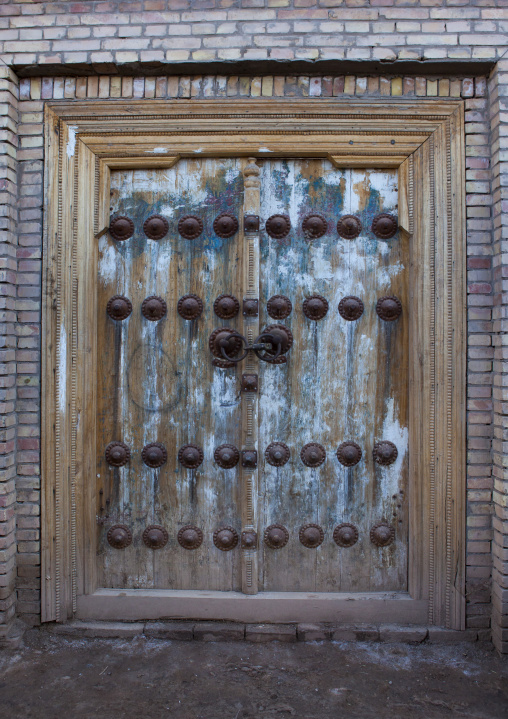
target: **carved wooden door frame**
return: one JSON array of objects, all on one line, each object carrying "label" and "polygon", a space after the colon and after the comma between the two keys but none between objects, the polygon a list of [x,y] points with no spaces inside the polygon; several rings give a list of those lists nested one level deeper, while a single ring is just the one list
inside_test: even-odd
[{"label": "carved wooden door frame", "polygon": [[[64,621],[70,618],[147,619],[171,616],[249,621],[385,621],[438,624],[458,629],[464,628],[465,518],[465,368],[466,356],[464,112],[462,100],[348,101],[332,100],[150,101],[58,102],[45,105],[45,194],[43,324],[42,484],[43,488],[42,621]],[[150,590],[109,590],[96,586],[95,422],[97,237],[107,229],[111,169],[170,167],[181,157],[227,156],[256,157],[326,157],[337,167],[399,168],[399,224],[410,240],[410,410],[409,433],[410,472],[409,495],[410,524],[408,593],[262,593],[250,596],[229,592]]]}]

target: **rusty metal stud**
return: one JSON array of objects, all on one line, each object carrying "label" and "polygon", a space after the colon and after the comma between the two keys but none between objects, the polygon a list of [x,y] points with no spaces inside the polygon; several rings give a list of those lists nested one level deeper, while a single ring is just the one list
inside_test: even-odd
[{"label": "rusty metal stud", "polygon": [[258,375],[254,374],[242,374],[241,390],[244,392],[258,392]]},{"label": "rusty metal stud", "polygon": [[154,550],[164,547],[167,544],[169,536],[167,530],[163,527],[159,525],[151,525],[144,530],[142,537],[144,544],[148,547]]},{"label": "rusty metal stud", "polygon": [[314,295],[304,300],[303,311],[306,317],[316,321],[324,318],[328,311],[329,307],[328,301],[323,297],[319,295]]},{"label": "rusty metal stud", "polygon": [[341,317],[348,321],[353,321],[358,319],[363,313],[364,309],[364,305],[361,299],[355,296],[348,296],[341,299],[338,308]]},{"label": "rusty metal stud", "polygon": [[216,448],[214,454],[215,462],[221,467],[227,469],[235,467],[237,465],[240,456],[239,451],[233,444],[223,444]]},{"label": "rusty metal stud", "polygon": [[397,320],[400,316],[402,312],[402,303],[396,296],[386,296],[378,299],[376,306],[376,311],[378,315],[382,320],[391,322]]},{"label": "rusty metal stud", "polygon": [[111,220],[109,228],[109,232],[114,239],[118,241],[124,241],[130,238],[134,232],[134,223],[130,218],[123,216],[118,216]]},{"label": "rusty metal stud", "polygon": [[257,317],[259,313],[259,303],[258,299],[243,299],[243,315],[251,317]]},{"label": "rusty metal stud", "polygon": [[371,228],[373,233],[378,237],[382,239],[388,239],[394,236],[397,231],[398,227],[397,219],[391,215],[386,213],[382,213],[374,217]]},{"label": "rusty metal stud", "polygon": [[300,456],[303,463],[309,467],[317,467],[323,464],[326,458],[326,452],[323,446],[318,443],[311,442],[307,444],[301,449]]},{"label": "rusty metal stud", "polygon": [[246,468],[252,469],[257,467],[258,459],[256,450],[242,450],[242,466]]},{"label": "rusty metal stud", "polygon": [[198,548],[203,543],[203,533],[201,529],[192,525],[186,525],[179,530],[177,536],[177,541],[184,549],[191,550]]},{"label": "rusty metal stud", "polygon": [[362,225],[360,220],[358,217],[351,215],[345,215],[340,218],[337,224],[337,232],[342,238],[349,239],[355,239],[360,233],[362,229]]},{"label": "rusty metal stud", "polygon": [[228,340],[225,350],[229,357],[234,357],[238,354],[242,347],[242,340],[237,336],[232,334],[231,328],[223,327],[222,328],[218,328],[211,333],[209,340],[209,348],[213,355],[221,362],[228,362],[224,365],[213,362],[218,366],[222,366],[229,367],[234,365],[223,358],[221,351],[221,340]]},{"label": "rusty metal stud", "polygon": [[216,235],[222,238],[231,238],[238,230],[238,219],[231,213],[223,212],[214,219],[213,228]]},{"label": "rusty metal stud", "polygon": [[290,219],[288,215],[278,214],[274,214],[266,221],[266,231],[271,238],[282,239],[288,235],[291,228]]},{"label": "rusty metal stud", "polygon": [[132,313],[132,302],[126,297],[118,295],[111,297],[107,304],[107,314],[114,320],[120,321],[125,319]]},{"label": "rusty metal stud", "polygon": [[107,535],[107,542],[113,547],[117,549],[122,549],[128,546],[132,543],[132,534],[129,528],[124,525],[118,524],[109,528]]},{"label": "rusty metal stud", "polygon": [[281,320],[288,317],[292,310],[292,303],[286,296],[280,295],[274,295],[268,300],[267,307],[268,315],[274,319]]},{"label": "rusty metal stud", "polygon": [[242,549],[257,549],[257,535],[255,531],[252,530],[242,531],[241,538],[241,545]]},{"label": "rusty metal stud", "polygon": [[178,314],[185,320],[194,320],[202,314],[203,310],[203,303],[200,297],[195,294],[188,294],[181,297],[178,302],[177,307]]},{"label": "rusty metal stud", "polygon": [[264,536],[264,541],[271,549],[280,549],[287,545],[289,538],[289,532],[283,525],[277,524],[272,524],[265,529]]},{"label": "rusty metal stud", "polygon": [[341,443],[337,450],[337,458],[341,464],[347,467],[355,466],[361,459],[362,455],[362,451],[359,445],[352,441],[348,441]]},{"label": "rusty metal stud", "polygon": [[212,359],[212,365],[219,368],[223,369],[235,367],[236,365],[234,362],[226,360],[222,360],[217,358]]},{"label": "rusty metal stud", "polygon": [[129,447],[124,443],[120,441],[113,441],[107,445],[105,452],[105,457],[108,464],[117,467],[123,466],[129,462],[131,456]]},{"label": "rusty metal stud", "polygon": [[214,532],[213,539],[215,546],[222,551],[229,551],[235,548],[238,543],[238,534],[234,528],[228,526],[219,529]]},{"label": "rusty metal stud", "polygon": [[156,214],[151,216],[144,222],[143,229],[147,237],[154,240],[160,240],[167,234],[169,227],[169,223],[165,217]]},{"label": "rusty metal stud", "polygon": [[294,340],[293,335],[289,329],[283,325],[276,324],[278,325],[270,325],[265,327],[262,334],[270,334],[274,338],[275,344],[274,351],[279,342],[281,345],[281,354],[286,354],[291,348]]},{"label": "rusty metal stud", "polygon": [[373,450],[373,457],[376,462],[381,465],[386,466],[393,464],[396,460],[398,456],[398,451],[396,446],[391,441],[386,440],[375,443]]},{"label": "rusty metal stud", "polygon": [[150,321],[157,321],[161,319],[166,315],[167,309],[166,303],[160,296],[150,296],[143,301],[141,309],[143,316]]},{"label": "rusty metal stud", "polygon": [[178,453],[178,461],[185,467],[191,469],[197,468],[203,462],[204,456],[203,450],[199,446],[192,444],[188,444],[181,447]]},{"label": "rusty metal stud", "polygon": [[159,443],[150,443],[145,446],[142,451],[142,460],[148,467],[157,468],[166,463],[167,459],[167,451],[163,444]]},{"label": "rusty metal stud", "polygon": [[240,304],[238,300],[235,296],[227,294],[221,294],[216,299],[214,303],[214,311],[221,319],[230,319],[234,317],[238,314],[240,308]]},{"label": "rusty metal stud", "polygon": [[305,238],[308,240],[316,239],[322,237],[327,232],[328,226],[326,218],[322,215],[317,213],[310,213],[303,218],[302,228]]},{"label": "rusty metal stud", "polygon": [[358,530],[355,525],[348,523],[343,523],[334,528],[333,539],[338,546],[345,547],[350,547],[357,543],[359,535]]},{"label": "rusty metal stud", "polygon": [[379,547],[387,546],[393,542],[395,537],[395,529],[389,524],[382,522],[373,526],[370,531],[370,539],[373,544]]},{"label": "rusty metal stud", "polygon": [[324,539],[324,533],[322,528],[316,524],[309,523],[302,526],[299,531],[299,540],[306,548],[315,548],[321,545]]},{"label": "rusty metal stud", "polygon": [[289,461],[290,455],[289,447],[284,442],[273,442],[265,449],[265,459],[270,465],[279,467],[285,465]]},{"label": "rusty metal stud", "polygon": [[203,232],[203,222],[199,217],[192,215],[186,215],[181,217],[178,223],[178,231],[183,238],[188,240],[192,240],[198,237]]},{"label": "rusty metal stud", "polygon": [[259,216],[255,215],[244,215],[244,232],[258,232],[260,225]]}]

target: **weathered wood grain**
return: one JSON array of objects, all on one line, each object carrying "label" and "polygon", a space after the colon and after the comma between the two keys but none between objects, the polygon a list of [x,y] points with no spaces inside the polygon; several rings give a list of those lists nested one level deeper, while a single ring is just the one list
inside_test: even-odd
[{"label": "weathered wood grain", "polygon": [[[262,365],[260,375],[260,454],[271,441],[283,441],[291,448],[291,461],[281,469],[264,464],[262,494],[265,526],[274,523],[285,524],[291,535],[287,547],[276,551],[265,546],[261,583],[267,590],[334,591],[370,591],[406,588],[408,407],[407,398],[407,243],[398,235],[384,242],[375,237],[370,228],[374,216],[380,212],[398,213],[396,171],[337,170],[326,160],[263,161],[262,168],[262,220],[277,212],[290,215],[292,230],[285,240],[275,240],[263,232],[261,246],[261,325],[275,322],[266,315],[266,302],[274,293],[289,296],[294,311],[285,322],[295,337],[286,366]],[[405,311],[396,323],[381,322],[374,310],[378,297],[393,293],[401,299]],[[372,445],[383,438],[393,441],[400,452],[396,463],[389,468],[373,464]],[[381,520],[396,525],[396,542],[383,550],[370,543],[370,527]],[[304,216],[311,211],[321,213],[328,220],[328,231],[323,237],[309,241],[300,227]],[[361,538],[353,548],[338,548],[331,537],[335,526],[343,521],[357,525]],[[326,533],[324,542],[318,549],[306,549],[298,540],[299,526],[310,522],[320,524]],[[362,461],[353,468],[342,467],[335,454],[340,442],[353,439],[362,447]],[[310,441],[321,443],[328,453],[325,463],[317,469],[306,468],[299,457],[302,446]],[[323,295],[329,302],[329,312],[321,321],[311,321],[302,313],[303,300],[313,294]],[[338,314],[338,302],[346,295],[358,295],[366,307],[360,320],[348,322]],[[364,230],[355,240],[340,239],[336,229],[337,220],[346,213],[360,216]]]}]

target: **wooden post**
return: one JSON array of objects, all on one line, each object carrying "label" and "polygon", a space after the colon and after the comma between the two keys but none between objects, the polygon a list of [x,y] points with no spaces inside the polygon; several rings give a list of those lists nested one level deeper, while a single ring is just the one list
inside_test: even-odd
[{"label": "wooden post", "polygon": [[[244,232],[243,245],[243,277],[244,299],[259,299],[259,230]],[[252,469],[241,466],[242,494],[242,532],[258,532],[258,468]],[[242,449],[258,449],[258,392],[242,392]],[[260,207],[260,169],[255,163],[255,158],[248,158],[248,163],[244,168],[244,215],[259,215]],[[258,590],[258,549],[242,549],[242,591],[246,594],[256,594]],[[250,346],[259,334],[259,316],[247,316],[243,314],[243,333]],[[249,352],[241,373],[258,375],[259,360],[253,352]],[[258,547],[260,540],[258,535]],[[258,454],[258,464],[260,459]]]}]

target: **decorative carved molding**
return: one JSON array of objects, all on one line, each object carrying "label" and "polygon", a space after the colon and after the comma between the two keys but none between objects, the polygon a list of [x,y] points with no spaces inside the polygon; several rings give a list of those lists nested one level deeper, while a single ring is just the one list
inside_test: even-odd
[{"label": "decorative carved molding", "polygon": [[[43,367],[43,581],[43,621],[64,621],[74,613],[77,592],[91,594],[98,587],[94,559],[98,546],[95,516],[96,500],[88,478],[95,473],[95,448],[92,441],[95,400],[93,385],[97,360],[94,339],[95,301],[93,295],[97,257],[96,235],[109,225],[109,168],[169,167],[181,157],[192,156],[198,143],[204,158],[227,148],[228,155],[249,157],[244,172],[246,195],[245,213],[259,215],[259,168],[254,162],[261,146],[271,151],[271,157],[303,156],[328,158],[338,167],[397,167],[406,192],[407,220],[399,214],[402,242],[411,239],[414,266],[410,292],[416,319],[411,337],[411,386],[416,389],[411,398],[410,438],[417,485],[412,489],[409,594],[416,599],[428,599],[429,622],[461,629],[464,623],[464,437],[453,429],[464,423],[464,193],[463,104],[461,100],[361,101],[328,100],[258,101],[96,101],[47,103],[45,119],[46,157],[45,192],[43,334],[46,339]],[[241,477],[248,507],[242,520],[242,531],[255,530],[257,482],[252,472]],[[248,270],[256,265],[258,233],[248,232],[246,260],[246,299],[257,299],[257,274]],[[257,400],[245,395],[245,448],[255,444],[257,428]],[[257,568],[250,554],[244,571],[244,591],[255,591]],[[251,343],[256,335],[256,318],[244,318],[243,333]],[[250,358],[243,371],[257,374],[256,360]],[[70,544],[63,527],[71,527]],[[420,367],[418,357],[427,358]]]}]

